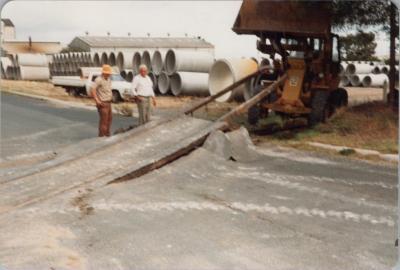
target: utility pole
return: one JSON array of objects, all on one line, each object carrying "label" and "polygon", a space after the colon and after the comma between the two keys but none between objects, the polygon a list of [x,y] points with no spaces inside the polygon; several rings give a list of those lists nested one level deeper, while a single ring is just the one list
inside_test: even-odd
[{"label": "utility pole", "polygon": [[395,19],[396,13],[396,6],[395,6],[392,1],[390,8],[390,59],[389,66],[390,64],[389,79],[389,96],[388,101],[390,105],[394,106],[395,104],[395,85],[396,77],[395,79],[396,74],[395,69],[395,63],[396,59],[395,54],[396,54],[395,45],[395,39],[397,35],[396,23]]}]

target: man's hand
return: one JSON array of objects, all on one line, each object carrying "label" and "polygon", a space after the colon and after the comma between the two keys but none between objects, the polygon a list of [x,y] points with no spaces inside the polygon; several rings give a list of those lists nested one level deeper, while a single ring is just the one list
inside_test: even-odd
[{"label": "man's hand", "polygon": [[154,107],[156,107],[157,106],[155,97],[152,97],[152,102]]},{"label": "man's hand", "polygon": [[99,107],[103,106],[103,102],[97,98],[95,98],[96,105]]}]

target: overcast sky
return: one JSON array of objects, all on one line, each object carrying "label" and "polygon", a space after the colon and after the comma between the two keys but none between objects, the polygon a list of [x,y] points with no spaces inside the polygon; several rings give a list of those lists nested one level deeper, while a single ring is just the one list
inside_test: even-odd
[{"label": "overcast sky", "polygon": [[[256,37],[236,34],[231,30],[242,1],[78,1],[13,1],[6,4],[1,13],[1,18],[10,18],[16,26],[17,39],[26,41],[30,35],[33,40],[59,41],[67,45],[75,36],[82,35],[87,31],[92,35],[105,35],[108,31],[113,36],[127,36],[129,31],[134,36],[146,36],[148,32],[152,36],[167,36],[167,32],[172,36],[200,36],[215,45],[216,57],[245,56],[257,56],[256,43]],[[376,51],[378,55],[387,55],[389,45],[385,36],[382,36]]]}]

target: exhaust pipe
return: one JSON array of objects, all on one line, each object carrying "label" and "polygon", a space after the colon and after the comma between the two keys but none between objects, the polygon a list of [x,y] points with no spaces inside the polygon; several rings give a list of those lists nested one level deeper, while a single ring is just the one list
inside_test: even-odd
[{"label": "exhaust pipe", "polygon": [[[209,91],[212,96],[217,93],[239,80],[257,71],[258,67],[256,62],[250,59],[221,59],[216,61],[212,66],[210,71],[209,82]],[[243,99],[244,91],[248,90],[247,89],[244,83],[233,90],[216,99],[219,102],[228,102],[234,100],[239,100]]]},{"label": "exhaust pipe", "polygon": [[184,95],[191,96],[206,96],[211,95],[208,88],[208,84],[209,74],[207,73],[183,72],[179,72],[174,74],[170,78],[171,90],[174,96]]},{"label": "exhaust pipe", "polygon": [[186,51],[180,50],[175,50],[169,49],[166,55],[165,62],[165,70],[169,76],[179,71],[196,72],[209,72],[211,67],[214,62],[214,56],[212,52],[206,51],[184,50]]},{"label": "exhaust pipe", "polygon": [[158,88],[161,94],[167,94],[170,90],[170,80],[166,72],[161,72],[160,76],[159,74],[157,85],[158,83]]}]

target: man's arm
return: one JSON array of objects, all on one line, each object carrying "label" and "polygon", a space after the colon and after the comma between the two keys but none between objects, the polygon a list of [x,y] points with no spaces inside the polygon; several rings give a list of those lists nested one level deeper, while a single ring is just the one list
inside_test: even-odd
[{"label": "man's arm", "polygon": [[92,88],[92,95],[97,106],[102,106],[103,104],[97,95],[97,90],[96,92],[97,85],[95,84]]},{"label": "man's arm", "polygon": [[141,101],[141,98],[139,97],[138,96],[136,89],[138,85],[138,80],[136,76],[135,76],[132,82],[132,84],[131,88],[133,97],[138,101]]}]

